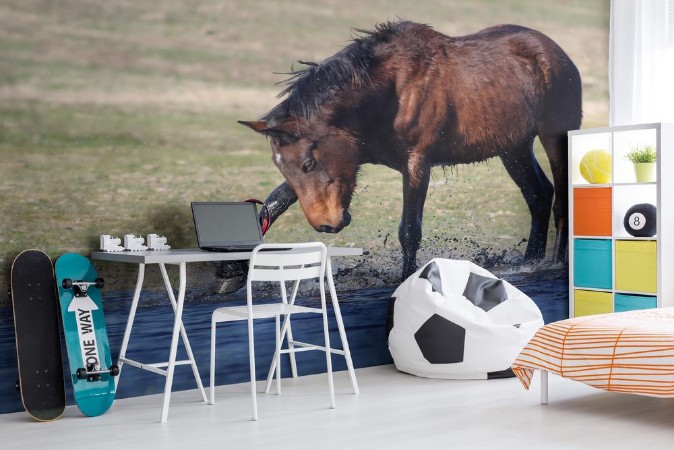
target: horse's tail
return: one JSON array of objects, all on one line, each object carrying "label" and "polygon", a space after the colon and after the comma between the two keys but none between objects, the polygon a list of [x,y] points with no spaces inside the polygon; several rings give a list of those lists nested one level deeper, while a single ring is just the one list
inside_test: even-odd
[{"label": "horse's tail", "polygon": [[[545,95],[542,104],[541,112],[537,120],[537,128],[539,136],[550,161],[554,161],[561,166],[558,175],[566,180],[568,160],[568,141],[567,132],[580,128],[583,114],[582,109],[582,89],[579,71],[571,60],[558,46],[558,56],[552,62],[548,57],[546,62],[547,67]],[[554,180],[556,185],[558,180]]]},{"label": "horse's tail", "polygon": [[562,132],[565,136],[567,131],[579,128],[582,120],[582,88],[580,74],[574,63],[562,48],[547,36],[534,30],[530,30],[534,37],[531,41],[535,42],[533,50],[538,68],[542,74],[543,86],[545,94],[539,119],[539,128],[542,124],[545,134],[558,134]]},{"label": "horse's tail", "polygon": [[580,128],[582,117],[582,89],[579,71],[565,52],[551,40],[545,40],[546,52],[537,57],[544,59],[541,69],[545,70],[545,95],[543,100],[541,113],[537,121],[537,128],[539,137],[548,157],[553,177],[555,196],[553,211],[557,233],[554,250],[553,261],[564,261],[568,239],[568,131]]}]

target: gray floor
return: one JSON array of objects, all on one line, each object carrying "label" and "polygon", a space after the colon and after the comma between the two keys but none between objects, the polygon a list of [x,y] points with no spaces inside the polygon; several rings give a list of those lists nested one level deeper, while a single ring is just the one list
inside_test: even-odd
[{"label": "gray floor", "polygon": [[204,405],[196,391],[177,392],[173,395],[168,423],[158,424],[162,397],[158,395],[118,400],[109,412],[99,418],[84,418],[75,407],[68,407],[62,419],[49,423],[36,423],[24,412],[0,416],[0,449],[71,448],[216,448],[237,449],[266,448],[287,449],[565,449],[674,449],[674,399],[661,399],[605,392],[550,375],[550,404],[541,406],[537,374],[531,392],[525,391],[516,379],[481,381],[451,381],[422,379],[397,372],[392,365],[357,370],[361,392],[359,396],[352,395],[346,371],[335,374],[337,409],[330,411],[325,374],[283,380],[283,395],[258,395],[259,422],[250,421],[250,398],[247,384],[217,387],[215,405]]}]

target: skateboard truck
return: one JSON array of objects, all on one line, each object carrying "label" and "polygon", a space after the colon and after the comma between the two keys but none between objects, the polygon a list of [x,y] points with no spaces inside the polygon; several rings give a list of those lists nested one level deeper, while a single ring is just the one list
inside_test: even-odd
[{"label": "skateboard truck", "polygon": [[101,369],[100,365],[96,364],[90,364],[85,368],[81,368],[77,369],[76,373],[77,379],[86,379],[89,381],[99,381],[102,374],[109,374],[114,377],[119,375],[120,371],[119,366],[115,364],[111,365],[109,369],[105,370]]},{"label": "skateboard truck", "polygon": [[99,289],[104,287],[105,283],[103,278],[96,278],[94,282],[74,281],[68,278],[64,278],[62,282],[63,289],[70,289],[75,287],[75,295],[79,297],[87,295],[88,288],[92,285]]}]

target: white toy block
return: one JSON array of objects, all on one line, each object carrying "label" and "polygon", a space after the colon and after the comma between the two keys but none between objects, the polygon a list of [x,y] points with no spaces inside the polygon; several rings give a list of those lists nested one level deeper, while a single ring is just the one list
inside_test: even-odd
[{"label": "white toy block", "polygon": [[167,243],[167,238],[164,236],[160,236],[156,234],[147,234],[147,245],[148,249],[153,250],[168,250],[171,248]]},{"label": "white toy block", "polygon": [[121,239],[117,237],[113,237],[110,235],[100,235],[100,250],[107,252],[120,252],[125,250],[121,243]]},{"label": "white toy block", "polygon": [[130,251],[138,251],[147,250],[147,246],[143,245],[144,241],[144,238],[136,236],[132,234],[124,235],[124,246],[125,250]]}]

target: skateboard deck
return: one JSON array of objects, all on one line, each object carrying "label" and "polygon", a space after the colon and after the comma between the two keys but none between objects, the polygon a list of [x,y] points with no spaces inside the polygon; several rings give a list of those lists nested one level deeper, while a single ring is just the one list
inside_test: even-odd
[{"label": "skateboard deck", "polygon": [[112,364],[110,350],[104,318],[100,289],[103,285],[103,280],[98,278],[93,264],[85,257],[78,254],[66,253],[58,258],[55,265],[56,275],[56,283],[60,300],[62,319],[70,368],[70,372],[76,404],[82,413],[88,416],[98,416],[106,412],[113,403],[115,392],[115,383],[114,376],[119,373],[117,367]]},{"label": "skateboard deck", "polygon": [[52,262],[46,254],[37,250],[26,250],[17,256],[12,265],[11,274],[11,295],[13,307],[19,377],[18,385],[21,395],[22,402],[27,412],[38,421],[49,421],[57,419],[63,414],[66,402],[60,336],[58,303]]}]

